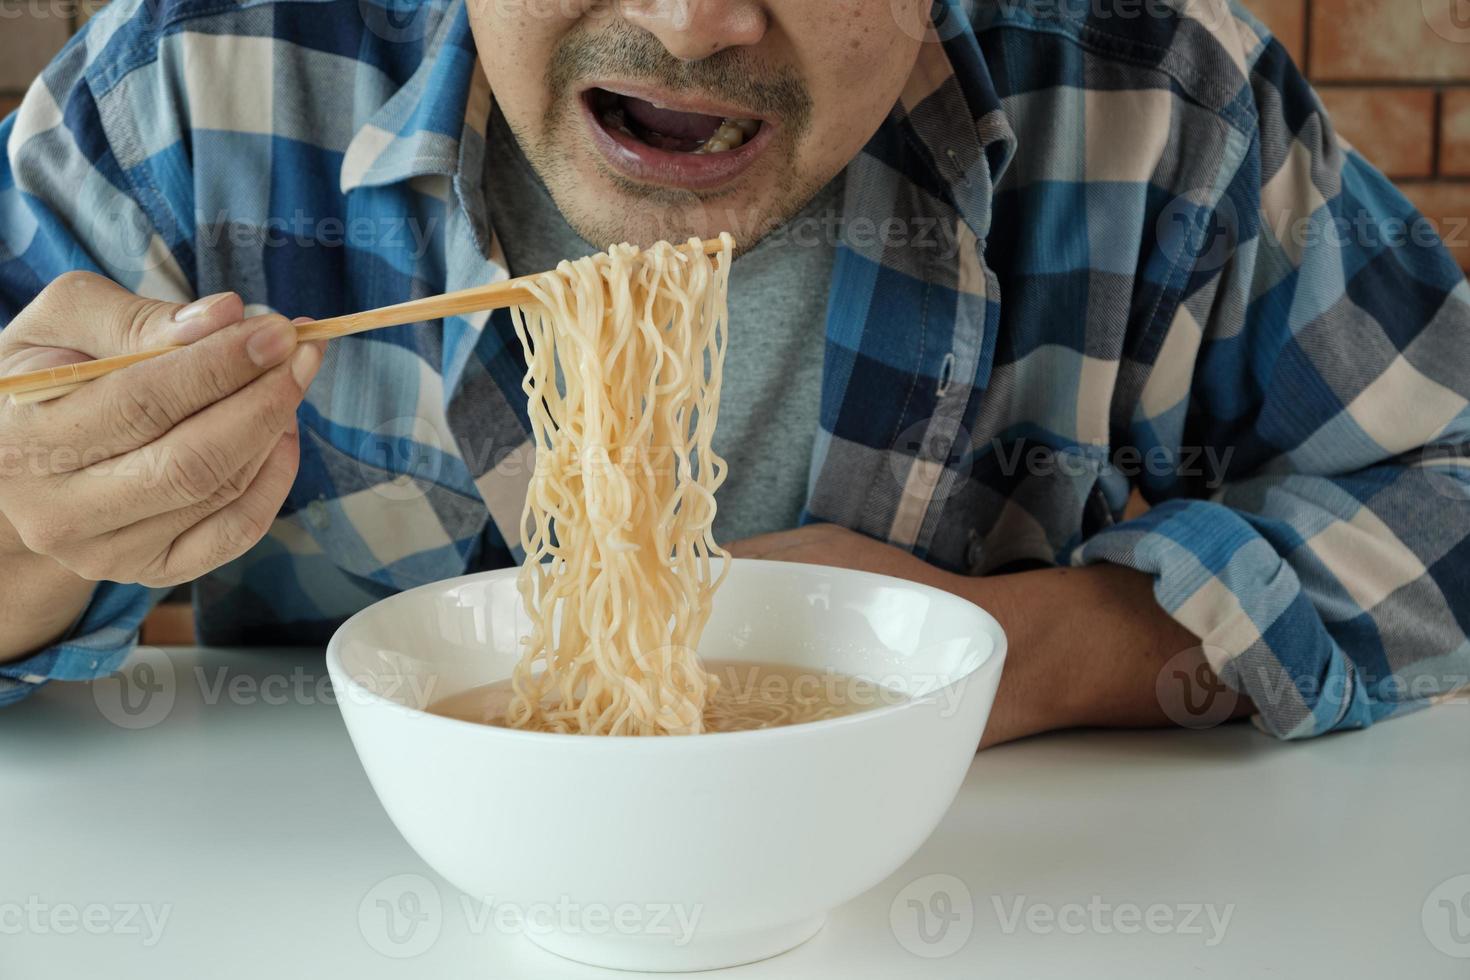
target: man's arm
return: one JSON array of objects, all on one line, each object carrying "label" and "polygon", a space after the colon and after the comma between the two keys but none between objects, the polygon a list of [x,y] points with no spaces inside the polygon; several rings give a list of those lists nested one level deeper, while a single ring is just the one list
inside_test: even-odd
[{"label": "man's arm", "polygon": [[[186,345],[185,350],[126,369],[52,403],[25,405],[0,402],[0,705],[16,700],[48,679],[80,680],[105,675],[126,657],[142,619],[167,587],[192,579],[242,553],[264,534],[290,488],[297,466],[296,408],[322,357],[319,345],[296,346],[296,327],[278,316],[245,319],[241,298],[224,293],[184,306],[198,291],[188,274],[193,250],[180,235],[175,215],[191,210],[182,185],[161,196],[145,164],[129,168],[117,154],[93,85],[100,76],[86,62],[90,34],[147,26],[135,3],[111,5],[96,16],[43,73],[16,113],[0,122],[0,377],[168,344]],[[151,108],[187,133],[187,107],[165,99]]]},{"label": "man's arm", "polygon": [[[1180,715],[1180,703],[1157,696],[1159,677],[1164,668],[1200,677],[1207,688],[1215,683],[1197,639],[1167,614],[1153,597],[1151,577],[1107,563],[1077,568],[1054,568],[990,577],[971,577],[943,571],[902,550],[832,524],[821,524],[749,539],[730,546],[737,557],[793,561],[870,571],[927,584],[966,598],[992,613],[1008,635],[1007,661],[982,745],[993,745],[1045,731],[1077,727],[1155,727],[1194,722]],[[1225,717],[1240,717],[1252,711],[1250,700],[1239,698]]]},{"label": "man's arm", "polygon": [[1204,482],[1146,468],[1138,482],[1148,513],[1104,527],[1057,560],[1059,564],[1115,563],[1150,575],[1158,604],[1202,641],[1221,680],[1252,698],[1262,727],[1282,739],[1364,727],[1427,704],[1466,683],[1470,665],[1470,378],[1470,286],[1428,224],[1379,172],[1337,139],[1321,103],[1278,43],[1256,51],[1249,73],[1256,113],[1242,159],[1225,161],[1212,200],[1179,199],[1200,237],[1159,229],[1161,258],[1189,265],[1179,298],[1157,317],[1163,333],[1150,342],[1157,357],[1122,430],[1112,433],[1113,447],[1165,447],[1174,461],[1202,452],[1216,461]]},{"label": "man's arm", "polygon": [[[1050,727],[1079,724],[1207,723],[1254,707],[1260,727],[1283,739],[1357,728],[1430,703],[1470,680],[1470,285],[1424,220],[1382,175],[1337,140],[1320,102],[1278,43],[1256,48],[1248,73],[1257,117],[1242,120],[1241,156],[1224,160],[1214,191],[1175,200],[1187,222],[1159,225],[1154,265],[1178,270],[1176,292],[1154,318],[1161,333],[1139,344],[1156,358],[1134,405],[1118,407],[1127,424],[1110,433],[1114,450],[1162,449],[1170,461],[1205,452],[1214,461],[1207,485],[1184,479],[1174,466],[1147,469],[1136,479],[1149,511],[1103,527],[1056,558],[1054,570],[959,583],[899,550],[810,528],[762,545],[772,556],[873,568],[968,594],[994,613],[1011,634],[1012,651],[991,741]],[[1218,691],[1221,681],[1235,692],[1194,716],[1201,685]]]},{"label": "man's arm", "polygon": [[31,553],[21,542],[7,520],[0,514],[0,580],[8,584],[0,592],[0,622],[7,626],[0,634],[0,664],[18,660],[59,640],[85,609],[96,585],[74,574],[52,559]]}]

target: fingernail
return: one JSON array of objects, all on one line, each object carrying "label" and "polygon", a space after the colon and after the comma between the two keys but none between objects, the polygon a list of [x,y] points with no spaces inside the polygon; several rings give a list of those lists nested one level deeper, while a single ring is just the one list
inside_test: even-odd
[{"label": "fingernail", "polygon": [[176,312],[173,319],[175,323],[182,323],[201,316],[207,313],[209,309],[221,300],[234,295],[232,291],[213,294],[200,299],[184,307]]},{"label": "fingernail", "polygon": [[322,362],[322,352],[316,344],[307,343],[300,346],[292,358],[291,367],[292,374],[297,384],[303,391],[309,386],[316,375]]},{"label": "fingernail", "polygon": [[285,320],[277,318],[269,318],[251,336],[246,344],[247,352],[253,363],[262,368],[271,367],[281,362],[295,345],[295,328]]},{"label": "fingernail", "polygon": [[191,343],[213,332],[224,324],[210,322],[209,314],[220,303],[235,296],[234,292],[222,292],[205,297],[178,310],[172,318],[177,327],[172,333],[173,342],[181,344]]}]

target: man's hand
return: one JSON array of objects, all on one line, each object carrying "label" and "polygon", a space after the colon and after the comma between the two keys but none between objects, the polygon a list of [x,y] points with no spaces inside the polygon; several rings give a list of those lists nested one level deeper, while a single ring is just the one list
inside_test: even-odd
[{"label": "man's hand", "polygon": [[109,581],[166,587],[192,580],[242,554],[265,534],[293,483],[298,463],[296,411],[323,358],[320,345],[297,345],[295,325],[276,315],[243,320],[242,301],[232,293],[211,297],[185,308],[141,298],[98,276],[73,272],[56,280],[0,334],[0,376],[173,344],[187,344],[186,349],[126,368],[54,401],[30,405],[0,404],[0,574],[9,582],[23,576],[25,587],[0,599],[0,662],[50,643],[83,608],[94,581]]},{"label": "man's hand", "polygon": [[[1051,730],[1084,726],[1115,727],[1158,727],[1174,723],[1156,694],[1159,672],[1178,654],[1186,660],[1171,662],[1174,669],[1209,672],[1199,640],[1171,618],[1153,598],[1151,578],[1128,568],[1104,564],[1075,568],[1051,568],[1001,576],[973,577],[946,572],[901,549],[835,525],[819,524],[750,538],[727,547],[736,556],[842,567],[880,573],[930,585],[969,599],[993,615],[1008,634],[1007,661],[981,747]],[[1250,713],[1254,706],[1242,695],[1234,711],[1235,718]]]}]

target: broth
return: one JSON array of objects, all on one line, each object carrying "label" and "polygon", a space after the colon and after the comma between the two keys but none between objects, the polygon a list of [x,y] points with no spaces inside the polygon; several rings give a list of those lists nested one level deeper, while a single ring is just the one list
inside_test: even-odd
[{"label": "broth", "polygon": [[[908,700],[907,696],[889,687],[847,675],[779,664],[724,660],[706,660],[705,669],[719,679],[719,685],[704,713],[705,733],[749,731],[820,721],[856,714]],[[504,727],[504,715],[514,693],[508,679],[484,685],[438,700],[425,709],[430,713],[459,720]]]}]

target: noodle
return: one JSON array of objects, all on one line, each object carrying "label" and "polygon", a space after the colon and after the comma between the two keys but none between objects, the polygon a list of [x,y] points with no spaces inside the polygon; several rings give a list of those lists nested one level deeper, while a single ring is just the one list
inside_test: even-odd
[{"label": "noodle", "polygon": [[[908,700],[905,694],[872,681],[826,671],[821,673],[797,666],[758,662],[707,660],[704,667],[719,680],[708,699],[703,716],[703,733],[740,732],[805,724],[844,717]],[[500,680],[442,698],[427,708],[432,714],[480,724],[509,727],[508,708],[515,695],[510,680]]]},{"label": "noodle", "polygon": [[504,721],[513,728],[580,734],[643,735],[700,733],[718,681],[694,654],[716,590],[728,570],[729,555],[714,541],[715,491],[725,481],[726,463],[712,451],[726,346],[727,288],[734,240],[723,234],[717,257],[706,256],[697,239],[681,250],[663,242],[645,251],[623,244],[537,277],[528,288],[536,301],[510,312],[528,364],[523,384],[537,460],[522,516],[522,539],[526,554],[517,585],[534,624],[510,683],[514,691]]}]

